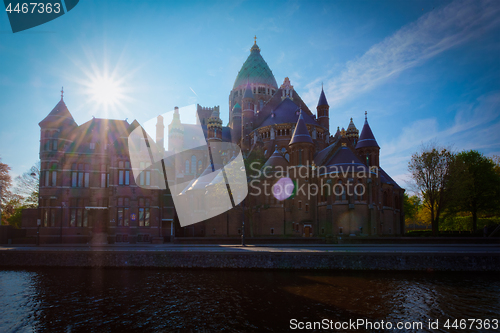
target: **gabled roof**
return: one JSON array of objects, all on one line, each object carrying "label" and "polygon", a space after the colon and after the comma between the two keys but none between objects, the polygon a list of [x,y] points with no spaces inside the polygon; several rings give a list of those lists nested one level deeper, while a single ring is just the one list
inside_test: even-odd
[{"label": "gabled roof", "polygon": [[[285,98],[276,108],[273,112],[274,116],[270,115],[265,119],[259,127],[262,127],[275,124],[290,123],[296,123],[299,117],[296,112],[300,110],[300,107],[291,100],[289,98]],[[308,124],[319,125],[316,121],[312,116],[305,112],[302,112],[305,123]]]},{"label": "gabled roof", "polygon": [[329,106],[324,92],[323,87],[322,88],[322,89],[318,103],[317,107],[322,106]]},{"label": "gabled roof", "polygon": [[327,161],[326,160],[332,152],[332,150],[336,149],[337,147],[337,142],[339,141],[334,141],[328,146],[322,150],[317,153],[314,157],[314,163],[317,165],[325,165],[323,164]]},{"label": "gabled roof", "polygon": [[356,147],[356,149],[367,147],[375,147],[379,148],[379,146],[376,141],[369,125],[366,116],[365,118],[365,122],[358,141]]},{"label": "gabled roof", "polygon": [[57,127],[71,125],[77,125],[62,98],[61,99],[52,110],[39,124],[40,127],[45,127],[50,126]]},{"label": "gabled roof", "polygon": [[250,54],[242,66],[237,76],[232,89],[235,89],[248,83],[255,84],[266,84],[275,88],[276,90],[278,87],[275,78],[271,70],[261,55],[260,50],[255,43],[251,50]]},{"label": "gabled roof", "polygon": [[[106,119],[98,118],[94,118],[81,125],[72,132],[71,140],[73,141],[65,151],[69,153],[89,153],[89,154],[102,151],[105,149],[105,144],[112,144],[116,152],[127,153],[127,138],[132,129],[131,128],[132,124],[130,124],[125,120]],[[96,143],[95,149],[90,149],[90,142]]]},{"label": "gabled roof", "polygon": [[381,168],[379,168],[379,172],[380,178],[382,183],[393,185],[395,189],[400,189],[400,187],[385,171]]},{"label": "gabled roof", "polygon": [[309,143],[313,144],[313,142],[308,130],[307,127],[306,123],[304,119],[304,112],[300,109],[300,114],[293,134],[291,140],[289,144],[290,145],[298,143]]}]

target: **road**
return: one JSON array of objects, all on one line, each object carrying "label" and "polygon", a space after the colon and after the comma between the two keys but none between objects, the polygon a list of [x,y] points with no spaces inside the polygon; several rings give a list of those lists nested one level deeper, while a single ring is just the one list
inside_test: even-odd
[{"label": "road", "polygon": [[500,254],[500,244],[444,244],[440,245],[434,244],[417,245],[413,244],[401,245],[389,245],[385,244],[377,245],[278,245],[248,245],[244,247],[236,245],[174,245],[170,244],[152,245],[151,244],[119,245],[73,245],[29,246],[0,246],[0,254],[4,251],[120,251],[187,252],[211,252],[234,253],[260,253],[264,252],[273,253],[310,253],[349,254],[376,253],[399,254],[406,253],[423,254],[430,253],[485,254]]}]

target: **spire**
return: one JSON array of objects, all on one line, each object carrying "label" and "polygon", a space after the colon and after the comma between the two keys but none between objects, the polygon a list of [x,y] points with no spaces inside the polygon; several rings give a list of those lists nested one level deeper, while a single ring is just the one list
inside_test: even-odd
[{"label": "spire", "polygon": [[365,122],[360,135],[358,142],[356,146],[356,149],[368,147],[375,147],[379,148],[379,145],[378,145],[370,127],[367,120],[367,113],[365,110]]},{"label": "spire", "polygon": [[61,88],[61,99],[52,110],[39,124],[40,127],[50,126],[57,127],[69,125],[77,125],[63,100],[63,95],[64,91]]},{"label": "spire", "polygon": [[250,50],[251,52],[254,51],[259,51],[260,53],[260,49],[256,43],[256,41],[257,37],[255,35],[254,37],[254,44]]},{"label": "spire", "polygon": [[318,103],[317,107],[322,106],[329,106],[323,89],[323,83],[322,85],[322,89]]},{"label": "spire", "polygon": [[313,143],[303,116],[303,112],[301,109],[300,114],[295,129],[290,142],[289,145],[291,145],[297,143],[308,143],[313,144]]},{"label": "spire", "polygon": [[350,118],[350,122],[347,129],[347,134],[355,134],[359,133],[359,132],[356,127],[354,123],[353,124],[353,120],[354,119]]}]

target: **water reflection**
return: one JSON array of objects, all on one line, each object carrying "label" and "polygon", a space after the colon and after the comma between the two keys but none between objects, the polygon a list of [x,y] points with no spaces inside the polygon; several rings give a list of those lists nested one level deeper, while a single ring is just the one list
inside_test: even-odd
[{"label": "water reflection", "polygon": [[0,332],[21,331],[52,331],[87,332],[91,328],[98,331],[155,331],[159,330],[226,331],[288,331],[292,317],[302,321],[319,321],[325,318],[338,321],[361,318],[396,321],[406,320],[427,322],[429,318],[442,320],[460,318],[495,318],[500,312],[500,282],[496,275],[471,273],[465,274],[439,274],[399,272],[294,272],[174,270],[92,269],[37,269],[18,271],[0,271]]}]

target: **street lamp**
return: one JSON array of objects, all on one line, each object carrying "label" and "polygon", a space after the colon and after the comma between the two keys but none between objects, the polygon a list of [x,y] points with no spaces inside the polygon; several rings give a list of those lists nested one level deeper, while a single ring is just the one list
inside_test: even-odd
[{"label": "street lamp", "polygon": [[39,246],[40,244],[40,237],[39,232],[41,224],[41,219],[37,219],[37,234],[36,245]]},{"label": "street lamp", "polygon": [[246,246],[245,243],[245,206],[244,204],[245,200],[242,200],[241,203],[242,210],[243,214],[242,229],[242,246]]},{"label": "street lamp", "polygon": [[60,242],[62,245],[63,241],[63,219],[64,213],[63,215],[63,210],[66,204],[65,202],[61,202],[61,212],[60,229]]}]

